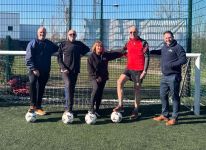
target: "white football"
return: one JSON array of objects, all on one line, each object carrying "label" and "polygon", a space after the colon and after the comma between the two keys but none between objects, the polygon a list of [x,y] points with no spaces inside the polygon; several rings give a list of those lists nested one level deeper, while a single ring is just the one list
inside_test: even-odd
[{"label": "white football", "polygon": [[91,113],[87,113],[85,116],[85,122],[88,124],[95,124],[97,119],[97,116],[95,114]]},{"label": "white football", "polygon": [[69,124],[73,122],[74,120],[74,118],[73,113],[68,112],[64,112],[62,116],[62,122],[66,124]]},{"label": "white football", "polygon": [[37,116],[35,112],[27,112],[25,116],[26,121],[29,122],[35,122],[37,118],[36,119]]},{"label": "white football", "polygon": [[111,117],[112,122],[117,123],[121,122],[122,120],[122,114],[119,112],[112,112]]}]

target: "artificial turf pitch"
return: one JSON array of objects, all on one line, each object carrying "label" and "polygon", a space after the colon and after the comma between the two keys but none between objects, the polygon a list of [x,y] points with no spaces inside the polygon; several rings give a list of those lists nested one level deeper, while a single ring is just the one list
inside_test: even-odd
[{"label": "artificial turf pitch", "polygon": [[87,112],[86,110],[75,110],[76,116],[73,123],[74,124],[66,125],[62,123],[61,118],[63,112],[61,107],[46,106],[45,109],[48,110],[49,114],[45,116],[38,116],[36,123],[26,123],[24,116],[29,106],[13,105],[4,105],[0,104],[0,150],[61,150],[66,149],[73,150],[128,150],[132,149],[137,150],[206,150],[206,107],[201,107],[201,116],[195,116],[188,110],[183,107],[182,106],[178,125],[167,127],[164,122],[157,122],[152,120],[152,118],[156,113],[160,113],[161,107],[160,105],[146,105],[141,107],[141,111],[142,115],[140,119],[133,121],[129,120],[129,116],[131,109],[127,108],[122,122],[117,124],[111,122],[110,117],[111,109],[103,109],[102,111],[103,117],[98,119],[96,125],[89,125],[85,124],[84,117]]}]

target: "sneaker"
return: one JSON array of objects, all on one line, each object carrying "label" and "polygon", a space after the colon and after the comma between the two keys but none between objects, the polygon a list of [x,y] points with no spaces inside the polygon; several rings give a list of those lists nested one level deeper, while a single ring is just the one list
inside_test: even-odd
[{"label": "sneaker", "polygon": [[169,118],[166,117],[162,115],[161,115],[157,117],[152,118],[154,119],[152,120],[159,121],[169,121]]},{"label": "sneaker", "polygon": [[178,124],[178,121],[174,119],[172,119],[166,122],[166,126],[170,126]]},{"label": "sneaker", "polygon": [[119,106],[116,106],[113,110],[113,112],[124,112],[124,110],[123,106],[117,105]]},{"label": "sneaker", "polygon": [[131,120],[134,120],[138,119],[138,112],[136,111],[132,111],[132,113],[130,117]]},{"label": "sneaker", "polygon": [[90,110],[87,112],[90,114],[95,114],[95,112]]},{"label": "sneaker", "polygon": [[72,113],[76,118],[77,114],[75,113],[74,112],[72,109],[68,109],[66,106],[64,109],[64,112],[67,112]]},{"label": "sneaker", "polygon": [[99,118],[102,116],[98,113],[100,112],[95,112],[95,115]]},{"label": "sneaker", "polygon": [[30,109],[29,107],[28,112],[32,112],[31,113],[35,112],[36,108],[35,106],[30,106]]},{"label": "sneaker", "polygon": [[41,108],[37,109],[35,111],[36,114],[41,116],[46,115],[46,111],[45,111]]}]

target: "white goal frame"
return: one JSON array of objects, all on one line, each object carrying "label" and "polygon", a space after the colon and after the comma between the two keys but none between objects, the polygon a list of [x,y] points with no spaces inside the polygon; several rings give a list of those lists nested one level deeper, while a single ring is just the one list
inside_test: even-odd
[{"label": "white goal frame", "polygon": [[[195,115],[200,115],[200,104],[201,100],[200,96],[201,86],[201,70],[200,66],[201,58],[201,54],[199,53],[186,53],[187,58],[195,58],[195,63],[194,67],[195,65],[194,71],[195,69],[195,83],[194,100],[194,110],[193,110]],[[3,55],[25,55],[26,53],[26,51],[8,51],[0,50],[0,56]],[[54,55],[56,55],[55,53]]]}]

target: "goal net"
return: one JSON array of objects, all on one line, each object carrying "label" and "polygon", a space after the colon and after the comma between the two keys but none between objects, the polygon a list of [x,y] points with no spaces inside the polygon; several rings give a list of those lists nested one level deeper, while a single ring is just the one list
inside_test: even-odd
[{"label": "goal net", "polygon": [[[9,104],[10,103],[19,103],[29,104],[29,91],[27,70],[25,64],[24,57],[25,59],[25,51],[0,51],[0,102]],[[191,109],[195,108],[195,113],[198,114],[199,112],[200,96],[200,54],[195,54],[191,53],[187,55],[187,62],[182,68],[182,78],[180,92],[181,100],[182,104]],[[143,82],[141,92],[141,103],[146,104],[160,104],[159,88],[161,76],[160,64],[160,60],[159,56],[151,55],[150,62],[147,75]],[[48,81],[44,95],[43,102],[44,105],[48,105],[63,106],[65,101],[64,98],[64,85],[58,65],[56,56],[53,55],[49,82]],[[102,103],[101,107],[104,108],[113,107],[117,104],[116,83],[118,78],[125,68],[125,58],[121,58],[113,61],[109,62],[109,80],[108,80],[104,90]],[[88,77],[87,66],[87,56],[81,58],[81,70],[77,82],[75,90],[75,108],[87,108],[90,100],[91,90],[91,85]],[[127,82],[124,88],[124,105],[133,105],[134,91],[132,82]]]}]

